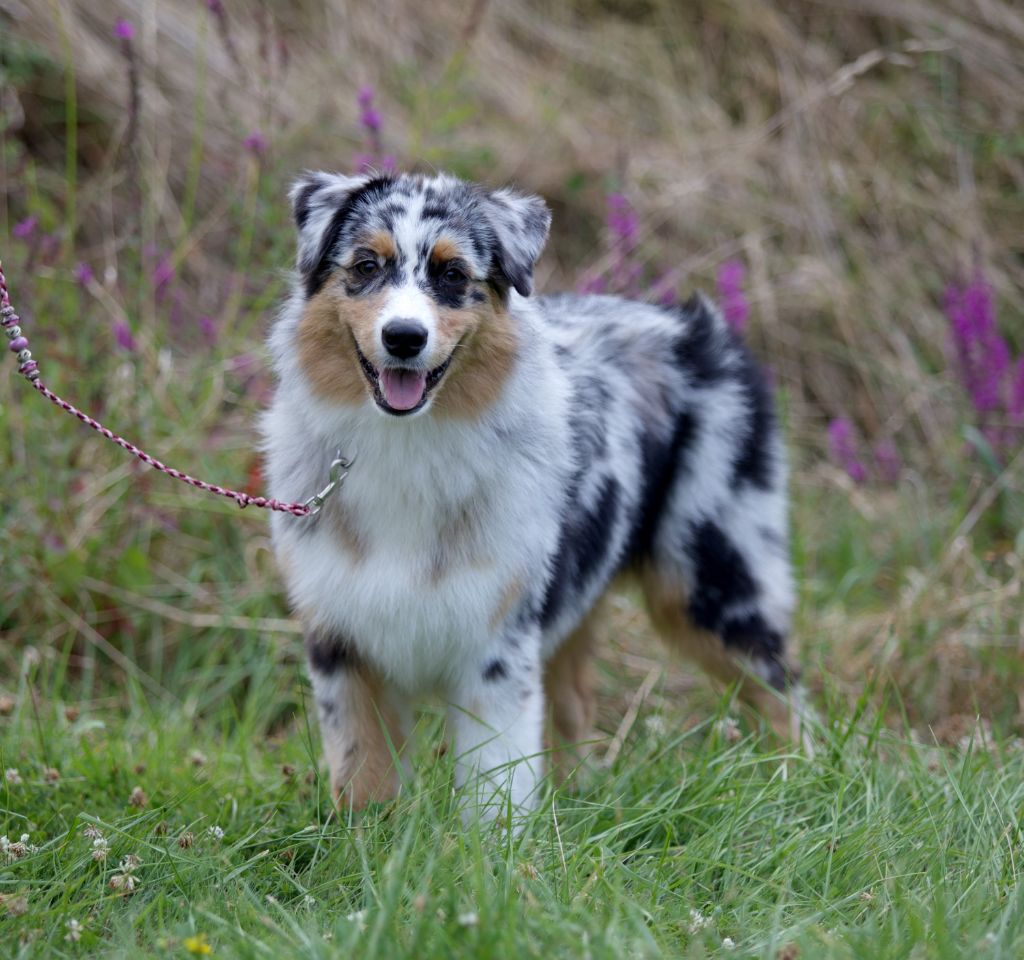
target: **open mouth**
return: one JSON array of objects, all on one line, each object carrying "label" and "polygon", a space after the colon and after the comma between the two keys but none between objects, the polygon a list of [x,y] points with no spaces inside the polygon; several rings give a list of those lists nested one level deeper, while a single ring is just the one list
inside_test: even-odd
[{"label": "open mouth", "polygon": [[396,416],[404,416],[414,413],[424,405],[430,393],[442,379],[451,362],[454,350],[442,364],[429,371],[407,367],[387,367],[378,369],[367,359],[356,342],[355,346],[362,371],[373,389],[375,402],[383,411]]}]

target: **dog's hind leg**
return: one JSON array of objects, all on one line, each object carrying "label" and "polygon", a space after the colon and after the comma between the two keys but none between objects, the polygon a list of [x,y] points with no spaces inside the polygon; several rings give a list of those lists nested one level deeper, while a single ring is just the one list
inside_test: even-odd
[{"label": "dog's hind leg", "polygon": [[806,716],[802,692],[785,648],[785,634],[769,626],[756,606],[749,606],[742,615],[737,608],[735,619],[722,621],[717,630],[699,624],[694,615],[694,588],[685,583],[681,576],[672,572],[649,569],[642,576],[642,584],[649,615],[655,628],[670,647],[698,665],[714,680],[726,687],[737,686],[740,699],[767,720],[780,737],[795,742],[807,742],[800,723]]},{"label": "dog's hind leg", "polygon": [[335,633],[313,630],[306,635],[307,655],[333,797],[339,806],[358,810],[373,802],[387,801],[397,794],[400,782],[397,756],[404,744],[409,725],[410,711],[376,672],[359,658],[348,641]]},{"label": "dog's hind leg", "polygon": [[595,630],[597,619],[596,611],[592,611],[569,637],[561,645],[545,664],[544,679],[547,710],[552,739],[552,756],[555,781],[561,785],[576,769],[585,764],[593,748],[596,701],[594,686],[593,656],[596,643]]}]

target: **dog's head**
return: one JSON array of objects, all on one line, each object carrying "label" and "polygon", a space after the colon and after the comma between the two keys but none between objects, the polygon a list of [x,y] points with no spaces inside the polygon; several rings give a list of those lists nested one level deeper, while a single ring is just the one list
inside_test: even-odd
[{"label": "dog's head", "polygon": [[351,176],[310,172],[296,183],[290,194],[298,233],[298,268],[305,300],[296,338],[300,363],[314,393],[331,403],[355,405],[371,402],[388,416],[408,416],[435,407],[439,415],[471,417],[494,401],[515,360],[519,337],[507,308],[511,289],[526,297],[531,292],[533,269],[547,235],[551,215],[542,199],[505,189],[494,191],[447,176]]}]

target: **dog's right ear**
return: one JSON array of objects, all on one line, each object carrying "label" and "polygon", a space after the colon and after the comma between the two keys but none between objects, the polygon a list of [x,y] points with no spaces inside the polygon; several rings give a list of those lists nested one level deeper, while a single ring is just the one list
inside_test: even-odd
[{"label": "dog's right ear", "polygon": [[355,196],[372,178],[367,175],[353,176],[315,171],[306,173],[295,182],[289,192],[294,220],[297,228],[297,267],[304,280],[307,296],[312,296],[322,285],[332,267],[331,256],[338,241],[343,224]]}]

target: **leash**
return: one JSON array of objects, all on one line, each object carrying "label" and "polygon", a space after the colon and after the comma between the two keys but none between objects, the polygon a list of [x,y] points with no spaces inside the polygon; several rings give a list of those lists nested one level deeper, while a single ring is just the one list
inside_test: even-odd
[{"label": "leash", "polygon": [[36,390],[58,407],[156,470],[195,488],[236,501],[240,508],[252,506],[290,514],[297,517],[309,517],[318,513],[324,502],[345,479],[355,458],[343,458],[339,451],[330,466],[329,482],[320,492],[303,502],[286,502],[272,498],[253,496],[244,492],[208,483],[183,472],[170,467],[112,431],[51,391],[42,381],[37,362],[29,349],[29,342],[20,325],[20,319],[11,304],[7,282],[0,262],[0,324],[9,341],[9,349],[17,356],[18,370]]}]

